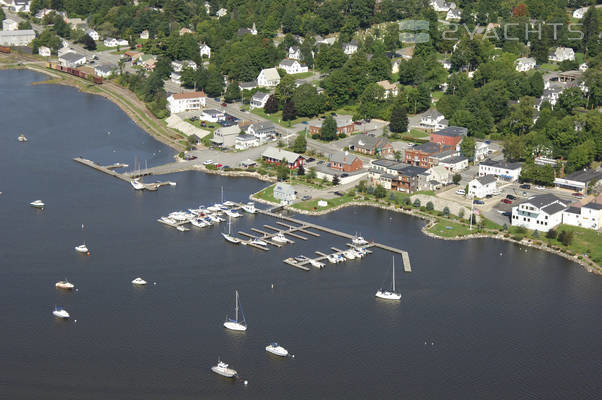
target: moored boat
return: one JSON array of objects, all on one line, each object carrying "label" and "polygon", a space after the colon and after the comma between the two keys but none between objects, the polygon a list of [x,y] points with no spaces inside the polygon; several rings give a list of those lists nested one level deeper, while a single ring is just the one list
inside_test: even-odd
[{"label": "moored boat", "polygon": [[45,203],[41,200],[37,200],[30,202],[30,205],[35,208],[43,208],[45,207]]},{"label": "moored boat", "polygon": [[66,310],[59,306],[56,306],[52,313],[56,318],[62,319],[66,319],[70,318],[70,315]]},{"label": "moored boat", "polygon": [[80,245],[79,245],[75,247],[75,250],[80,253],[82,253],[84,254],[89,252],[89,250],[86,245],[85,243]]},{"label": "moored boat", "polygon": [[131,283],[137,286],[143,286],[147,284],[147,282],[143,279],[140,277],[138,277],[134,279]]},{"label": "moored boat", "polygon": [[256,209],[254,203],[252,202],[248,202],[248,203],[242,206],[242,208],[245,212],[253,214],[256,213]]},{"label": "moored boat", "polygon": [[74,285],[71,283],[66,279],[65,280],[57,282],[55,285],[55,286],[57,289],[70,290],[74,289]]},{"label": "moored boat", "polygon": [[275,342],[273,342],[265,348],[267,352],[269,352],[278,356],[284,357],[288,356],[289,352],[283,347],[279,345]]},{"label": "moored boat", "polygon": [[271,240],[277,243],[288,243],[288,240],[281,231],[279,233],[271,238]]},{"label": "moored boat", "polygon": [[[247,331],[247,326],[246,322],[242,308],[239,303],[239,295],[237,289],[235,292],[235,317],[236,318],[232,319],[227,316],[224,325],[225,328],[236,331]],[[239,320],[239,312],[242,319]]]},{"label": "moored boat", "polygon": [[211,367],[211,370],[215,373],[223,376],[228,378],[232,378],[237,376],[237,371],[228,367],[230,366],[218,359],[218,364],[215,366]]},{"label": "moored boat", "polygon": [[386,290],[380,289],[376,292],[376,297],[387,300],[400,300],[401,298],[401,294],[397,292],[396,293],[395,284],[395,269],[394,258],[393,256],[392,275],[392,286],[390,290]]}]

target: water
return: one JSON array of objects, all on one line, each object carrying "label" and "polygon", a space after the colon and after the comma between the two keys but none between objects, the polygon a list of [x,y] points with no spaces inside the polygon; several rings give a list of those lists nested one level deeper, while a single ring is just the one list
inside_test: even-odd
[{"label": "water", "polygon": [[[600,395],[602,279],[559,257],[494,240],[450,242],[427,238],[419,232],[422,220],[367,208],[348,209],[311,220],[410,250],[413,273],[397,273],[403,297],[399,305],[376,300],[373,293],[390,274],[391,255],[379,250],[367,258],[304,273],[281,262],[283,258],[344,245],[345,240],[328,235],[267,252],[226,244],[219,234],[226,226],[182,233],[157,223],[155,219],[172,211],[219,201],[221,185],[228,199],[240,201],[266,184],[254,180],[224,178],[192,172],[164,177],[177,182],[177,187],[163,187],[154,193],[137,193],[127,184],[71,161],[80,155],[101,163],[147,161],[149,166],[172,160],[173,152],[141,131],[115,106],[104,99],[61,86],[30,86],[30,82],[46,78],[28,71],[0,71],[0,208],[0,314],[3,320],[0,345],[0,397],[14,399],[151,399],[246,398],[250,399],[365,398],[472,398],[595,399]],[[221,322],[233,309],[234,289],[238,289],[250,329],[244,335],[225,331]],[[220,355],[250,384],[233,383],[209,372]],[[233,232],[276,223],[264,216],[247,216],[233,222]],[[274,339],[289,349],[296,359],[279,359],[266,353],[264,347]],[[73,315],[70,322],[55,321],[50,314],[55,304],[62,305]],[[66,277],[80,289],[78,293],[60,293],[53,284]],[[93,255],[79,256],[72,248],[85,239]],[[27,206],[31,200],[43,199],[48,207],[41,212]],[[146,288],[133,288],[130,281],[140,275],[150,283]],[[31,140],[25,144],[15,139],[22,131]]]}]

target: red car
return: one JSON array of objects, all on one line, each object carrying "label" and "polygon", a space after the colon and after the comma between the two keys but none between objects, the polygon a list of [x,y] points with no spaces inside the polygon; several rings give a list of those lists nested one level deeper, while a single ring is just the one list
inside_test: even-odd
[{"label": "red car", "polygon": [[223,107],[227,107],[228,104],[224,102],[225,103],[221,103],[222,108]]},{"label": "red car", "polygon": [[215,164],[216,168],[218,168],[218,169],[224,166],[222,165],[224,164]]},{"label": "red car", "polygon": [[506,204],[512,204],[512,200],[505,198],[500,201]]},{"label": "red car", "polygon": [[579,198],[583,198],[584,196],[583,194],[578,192],[574,192],[573,194],[572,192],[572,196]]}]

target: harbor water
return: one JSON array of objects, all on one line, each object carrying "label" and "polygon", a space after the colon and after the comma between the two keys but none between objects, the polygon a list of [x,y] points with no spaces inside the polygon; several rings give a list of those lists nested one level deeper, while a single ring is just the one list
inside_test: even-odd
[{"label": "harbor water", "polygon": [[[170,212],[219,202],[221,186],[226,200],[248,201],[248,194],[267,185],[260,181],[187,172],[159,178],[177,182],[153,192],[135,192],[129,184],[71,161],[77,155],[106,165],[116,162],[153,166],[172,161],[175,152],[144,133],[120,109],[106,99],[63,86],[30,84],[47,78],[31,71],[0,71],[0,261],[0,313],[2,320],[0,347],[0,399],[371,399],[512,399],[597,399],[602,391],[602,317],[602,279],[561,257],[496,240],[442,241],[421,235],[423,220],[370,208],[348,208],[322,217],[298,217],[410,251],[413,273],[402,273],[400,257],[396,261],[401,303],[390,303],[374,298],[375,291],[390,280],[392,254],[377,249],[368,257],[305,272],[282,263],[288,257],[345,247],[346,240],[324,233],[267,252],[226,243],[220,234],[228,225],[181,232],[155,221]],[[233,308],[236,289],[249,327],[245,334],[227,331],[221,325]],[[232,232],[277,225],[273,219],[263,215],[244,216],[232,222]],[[223,378],[209,371],[221,356],[249,385]],[[283,359],[267,353],[264,347],[275,340],[296,357]],[[72,316],[67,322],[54,319],[51,313],[55,305],[62,305]],[[79,290],[59,293],[53,285],[67,277]],[[86,257],[73,250],[85,240],[92,254]],[[28,203],[41,198],[46,204],[44,211],[31,208]],[[135,288],[130,281],[141,275],[149,285]],[[27,135],[28,143],[17,142],[19,133]]]}]

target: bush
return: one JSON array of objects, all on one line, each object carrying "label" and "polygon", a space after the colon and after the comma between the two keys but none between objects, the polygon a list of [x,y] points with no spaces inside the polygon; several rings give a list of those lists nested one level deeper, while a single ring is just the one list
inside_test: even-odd
[{"label": "bush", "polygon": [[341,133],[338,135],[339,139],[343,139],[347,137],[347,134],[343,133]]},{"label": "bush", "polygon": [[538,231],[536,230],[535,230],[532,235],[534,239],[535,238],[539,238],[540,236]]},{"label": "bush", "polygon": [[414,207],[420,207],[421,205],[421,203],[419,199],[416,199],[413,204]]},{"label": "bush", "polygon": [[558,235],[558,239],[563,245],[568,246],[570,245],[573,239],[573,232],[571,231],[563,231]]},{"label": "bush", "polygon": [[519,234],[523,234],[527,233],[527,229],[526,228],[522,226],[519,226],[515,228],[515,232]]},{"label": "bush", "polygon": [[546,233],[546,238],[551,239],[556,239],[558,235],[558,232],[556,230],[552,229]]},{"label": "bush", "polygon": [[434,209],[434,205],[432,201],[429,201],[428,203],[427,201],[426,208],[428,211],[432,211]]},{"label": "bush", "polygon": [[443,210],[443,215],[448,216],[449,216],[450,212],[449,208],[446,205]]},{"label": "bush", "polygon": [[508,231],[508,225],[505,223],[504,222],[503,229],[504,231]]},{"label": "bush", "polygon": [[320,139],[320,135],[317,133],[314,134],[313,135],[312,133],[311,138],[316,140],[319,139]]},{"label": "bush", "polygon": [[209,164],[211,165],[207,165],[206,168],[209,170],[215,170],[213,171],[217,170],[217,166],[213,164]]},{"label": "bush", "polygon": [[454,174],[452,178],[452,182],[457,185],[461,180],[461,175],[459,173],[455,173],[457,174]]},{"label": "bush", "polygon": [[184,152],[180,152],[178,155],[178,157],[183,159],[185,157],[185,153]]}]

